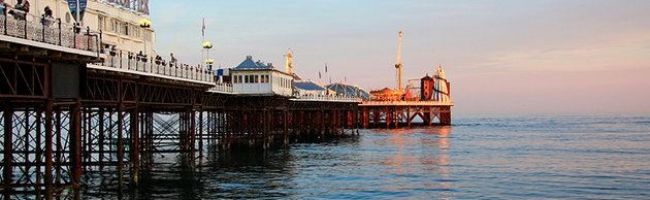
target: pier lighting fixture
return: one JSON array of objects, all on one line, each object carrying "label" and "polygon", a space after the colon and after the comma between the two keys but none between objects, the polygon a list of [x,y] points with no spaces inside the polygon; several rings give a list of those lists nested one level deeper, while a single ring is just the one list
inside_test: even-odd
[{"label": "pier lighting fixture", "polygon": [[[147,29],[151,27],[151,21],[145,18],[144,18],[139,21],[139,26],[144,29]],[[145,31],[143,31],[143,32],[142,37],[143,40],[144,50],[145,55],[147,55],[146,35]]]},{"label": "pier lighting fixture", "polygon": [[209,41],[203,41],[202,43],[202,47],[205,49],[211,49],[213,46],[211,42]]},{"label": "pier lighting fixture", "polygon": [[214,63],[214,59],[209,58],[205,60],[205,64],[210,65],[212,65]]},{"label": "pier lighting fixture", "polygon": [[151,21],[145,18],[141,19],[139,22],[139,26],[142,28],[150,28],[151,26]]}]

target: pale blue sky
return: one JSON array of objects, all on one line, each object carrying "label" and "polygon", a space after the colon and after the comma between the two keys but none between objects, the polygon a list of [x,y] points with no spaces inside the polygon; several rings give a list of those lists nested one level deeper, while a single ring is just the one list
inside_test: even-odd
[{"label": "pale blue sky", "polygon": [[404,55],[405,75],[407,79],[419,78],[426,73],[432,74],[434,65],[443,64],[451,81],[457,114],[496,113],[650,113],[650,47],[650,1],[639,0],[635,1],[558,0],[546,1],[496,1],[364,0],[315,0],[291,1],[287,0],[187,1],[151,0],[151,14],[157,35],[157,50],[163,56],[172,50],[183,62],[200,63],[201,18],[205,17],[207,24],[207,38],[213,42],[212,56],[218,65],[233,67],[250,55],[279,67],[283,66],[283,56],[288,48],[293,49],[297,71],[303,77],[314,80],[323,69],[324,63],[328,63],[330,75],[334,81],[341,81],[347,76],[348,82],[370,90],[394,85],[394,68],[397,31],[405,30]]}]

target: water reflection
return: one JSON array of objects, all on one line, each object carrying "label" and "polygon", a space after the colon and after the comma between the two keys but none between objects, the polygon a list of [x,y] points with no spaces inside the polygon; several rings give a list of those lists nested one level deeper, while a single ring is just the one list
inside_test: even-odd
[{"label": "water reflection", "polygon": [[[510,131],[483,125],[445,127],[405,130],[362,130],[360,138],[335,141],[293,144],[287,149],[278,149],[267,151],[236,151],[226,154],[215,152],[208,153],[197,171],[185,170],[180,166],[170,165],[158,168],[161,172],[150,174],[143,185],[133,192],[123,192],[126,199],[208,199],[231,198],[302,199],[322,198],[327,199],[474,199],[531,199],[596,198],[617,199],[623,197],[642,199],[650,194],[645,186],[649,185],[650,174],[648,170],[650,130],[646,122],[642,131],[608,132],[599,130],[564,133],[549,131]],[[102,197],[113,199],[118,195],[105,194],[85,197],[89,199]],[[507,127],[521,126],[514,122]],[[639,125],[635,123],[631,125],[636,130]]]},{"label": "water reflection", "polygon": [[[384,174],[389,175],[388,184],[383,185],[385,191],[428,191],[436,194],[436,197],[443,199],[450,198],[453,190],[450,152],[451,148],[451,136],[452,128],[448,126],[422,129],[379,130],[376,137],[367,137],[378,140],[374,143],[387,154],[382,156],[384,168]],[[422,180],[421,177],[428,177]]]}]

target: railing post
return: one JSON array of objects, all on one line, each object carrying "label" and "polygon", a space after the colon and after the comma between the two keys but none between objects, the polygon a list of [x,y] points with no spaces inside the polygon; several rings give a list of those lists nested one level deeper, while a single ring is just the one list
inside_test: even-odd
[{"label": "railing post", "polygon": [[4,35],[7,35],[7,23],[8,19],[7,16],[6,12],[7,13],[6,9],[8,8],[5,5],[5,12],[3,13],[4,19],[4,31],[3,29]]},{"label": "railing post", "polygon": [[129,55],[127,57],[127,69],[130,70],[131,70],[131,56],[129,51]]},{"label": "railing post", "polygon": [[122,50],[120,50],[120,55],[119,53],[120,56],[119,57],[120,61],[119,59],[120,65],[120,69],[124,68],[123,67],[123,57],[122,52],[123,54]]},{"label": "railing post", "polygon": [[58,31],[59,29],[58,36],[58,45],[61,46],[62,46],[62,23],[60,18],[57,19],[58,23]]},{"label": "railing post", "polygon": [[[97,49],[96,51],[99,58],[100,52],[101,54],[103,50],[104,50],[102,46],[101,47],[101,43],[102,31],[100,30],[99,34],[94,36],[95,40],[95,44]],[[110,53],[109,54],[110,56]]]},{"label": "railing post", "polygon": [[110,60],[111,64],[110,62],[111,67],[115,67],[114,62],[115,55],[112,55],[112,52],[109,52],[110,57],[111,61]]},{"label": "railing post", "polygon": [[153,73],[153,63],[154,65],[153,57],[150,57],[149,62],[150,63],[149,68],[149,73]]},{"label": "railing post", "polygon": [[45,31],[46,33],[46,27],[45,25],[50,22],[45,23],[45,21],[42,21],[46,19],[44,18],[41,19],[42,33],[42,42],[46,42]]},{"label": "railing post", "polygon": [[73,48],[77,49],[75,48],[77,48],[76,39],[77,35],[76,30],[77,29],[76,25],[77,27],[76,22],[73,26]]},{"label": "railing post", "polygon": [[25,16],[23,20],[24,24],[24,38],[27,39],[28,39],[27,34],[28,36],[27,25],[27,13],[25,13]]},{"label": "railing post", "polygon": [[87,26],[87,31],[86,35],[87,41],[85,42],[87,42],[86,46],[87,44],[87,49],[88,51],[92,51],[90,43],[91,39],[90,41],[90,28],[91,27]]}]

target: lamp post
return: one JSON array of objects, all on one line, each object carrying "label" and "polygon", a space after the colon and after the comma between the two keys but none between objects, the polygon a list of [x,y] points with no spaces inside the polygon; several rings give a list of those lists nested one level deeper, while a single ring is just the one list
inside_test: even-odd
[{"label": "lamp post", "polygon": [[147,44],[146,37],[146,33],[147,29],[151,27],[151,21],[145,18],[144,18],[140,20],[139,25],[142,29],[142,36],[144,48],[144,54],[147,55],[147,49],[146,42]]},{"label": "lamp post", "polygon": [[[212,65],[214,62],[214,60],[210,58],[209,51],[213,46],[211,42],[206,40],[205,39],[202,43],[203,50],[204,48],[206,52],[206,57],[204,62],[207,67],[207,71],[212,71]],[[205,72],[208,74],[210,73]],[[204,68],[203,70],[205,70]]]}]

